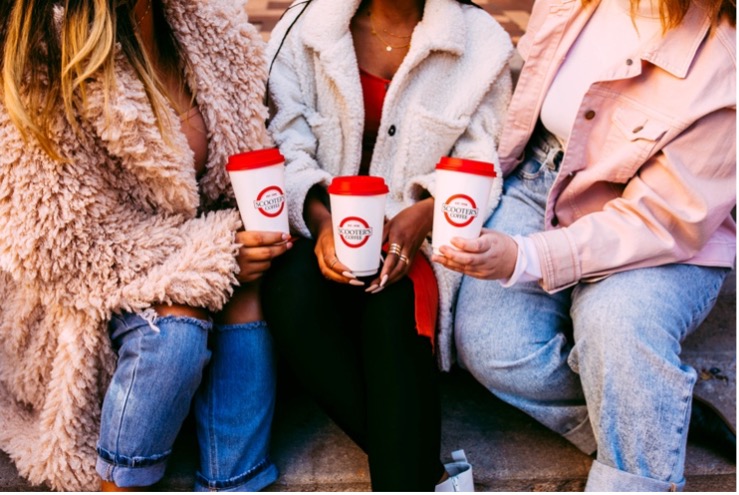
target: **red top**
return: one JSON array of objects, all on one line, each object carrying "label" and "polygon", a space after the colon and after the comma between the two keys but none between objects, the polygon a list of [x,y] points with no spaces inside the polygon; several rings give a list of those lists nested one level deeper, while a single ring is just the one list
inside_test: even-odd
[{"label": "red top", "polygon": [[[430,263],[423,254],[418,253],[411,264],[408,275],[413,284],[414,289],[416,326],[418,334],[429,338],[434,343],[439,300],[438,285]],[[368,175],[369,167],[381,120],[384,101],[391,81],[369,73],[360,68],[360,79],[363,92],[365,119],[362,154],[362,158],[360,166],[360,175]],[[387,251],[387,245],[382,248]]]},{"label": "red top", "polygon": [[391,81],[369,73],[360,68],[360,78],[363,94],[365,116],[365,120],[362,150],[362,157],[360,165],[360,175],[368,175],[371,158],[378,133],[381,120],[383,106],[385,97]]}]

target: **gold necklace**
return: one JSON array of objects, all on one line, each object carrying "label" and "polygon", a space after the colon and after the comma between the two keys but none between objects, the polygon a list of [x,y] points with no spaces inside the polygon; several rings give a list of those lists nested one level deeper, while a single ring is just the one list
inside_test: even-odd
[{"label": "gold necklace", "polygon": [[[375,27],[372,17],[371,10],[368,10],[368,14],[370,23],[371,30],[371,34],[376,37],[380,42],[386,46],[385,51],[390,52],[394,49],[401,49],[410,47],[411,44],[410,39],[407,44],[403,45],[393,46],[380,36]],[[411,36],[398,36],[391,34],[384,30],[389,35],[401,38],[411,38]]]},{"label": "gold necklace", "polygon": [[135,26],[137,29],[140,28],[141,22],[146,18],[149,13],[150,12],[153,0],[148,0],[147,5],[147,7],[144,13],[139,20],[135,15],[135,10],[134,12],[134,16]]}]

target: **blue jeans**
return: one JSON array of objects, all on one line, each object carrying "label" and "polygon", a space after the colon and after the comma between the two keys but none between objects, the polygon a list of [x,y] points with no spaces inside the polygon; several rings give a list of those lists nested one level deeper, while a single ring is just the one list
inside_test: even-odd
[{"label": "blue jeans", "polygon": [[[112,343],[118,355],[118,364],[103,403],[97,469],[102,478],[122,487],[153,485],[163,477],[174,441],[197,393],[195,411],[201,455],[202,473],[198,473],[196,488],[259,490],[277,479],[277,472],[267,455],[269,432],[274,402],[274,379],[271,342],[264,322],[213,328],[212,323],[189,317],[157,316],[152,310],[139,314],[114,315],[109,326]],[[235,375],[242,381],[243,387],[232,387]],[[211,340],[212,351],[208,349],[209,332]]]},{"label": "blue jeans", "polygon": [[[499,398],[524,411],[589,454],[598,451],[585,488],[590,491],[662,491],[682,489],[686,441],[695,371],[680,361],[680,342],[703,321],[713,306],[728,269],[675,264],[620,272],[594,283],[583,283],[550,295],[535,283],[521,284],[505,289],[499,283],[463,277],[456,313],[455,336],[459,362]],[[502,201],[485,226],[510,234],[527,234],[542,230],[545,200],[557,171],[529,157],[506,181]]]}]

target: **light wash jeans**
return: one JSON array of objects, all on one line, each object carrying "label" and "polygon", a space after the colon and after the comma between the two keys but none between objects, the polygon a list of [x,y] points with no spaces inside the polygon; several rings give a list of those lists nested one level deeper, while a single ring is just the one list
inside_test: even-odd
[{"label": "light wash jeans", "polygon": [[[590,491],[666,491],[682,489],[687,432],[696,372],[680,361],[681,340],[700,324],[714,304],[728,269],[677,264],[625,271],[594,283],[583,283],[551,295],[532,282],[503,289],[498,282],[463,277],[456,310],[455,336],[459,363],[499,398],[527,413],[590,455],[597,450],[585,490]],[[557,172],[555,164],[543,165],[530,157],[506,181],[501,203],[485,226],[510,234],[527,234],[542,230],[545,200]]]},{"label": "light wash jeans", "polygon": [[195,413],[200,450],[201,472],[197,473],[196,490],[257,491],[277,480],[277,469],[267,457],[275,389],[271,338],[264,322],[212,327],[212,323],[189,317],[157,316],[152,310],[141,314],[114,315],[109,326],[112,343],[118,354],[118,364],[103,403],[98,451],[97,471],[103,479],[123,487],[152,485],[162,478],[176,437],[195,397]]}]

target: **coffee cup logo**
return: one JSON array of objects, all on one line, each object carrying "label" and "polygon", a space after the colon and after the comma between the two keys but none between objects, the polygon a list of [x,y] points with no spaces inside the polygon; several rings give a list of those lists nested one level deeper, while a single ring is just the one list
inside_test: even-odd
[{"label": "coffee cup logo", "polygon": [[283,211],[285,203],[285,196],[283,190],[277,186],[269,186],[261,191],[254,202],[254,208],[258,210],[263,215],[272,218],[279,216]]},{"label": "coffee cup logo", "polygon": [[442,205],[442,209],[445,218],[448,223],[455,227],[465,227],[473,222],[479,211],[475,202],[471,197],[463,194],[457,194],[452,196]]},{"label": "coffee cup logo", "polygon": [[358,248],[366,244],[372,235],[373,231],[372,227],[363,219],[359,217],[347,217],[339,223],[338,233],[341,240],[345,245],[351,248]]}]

